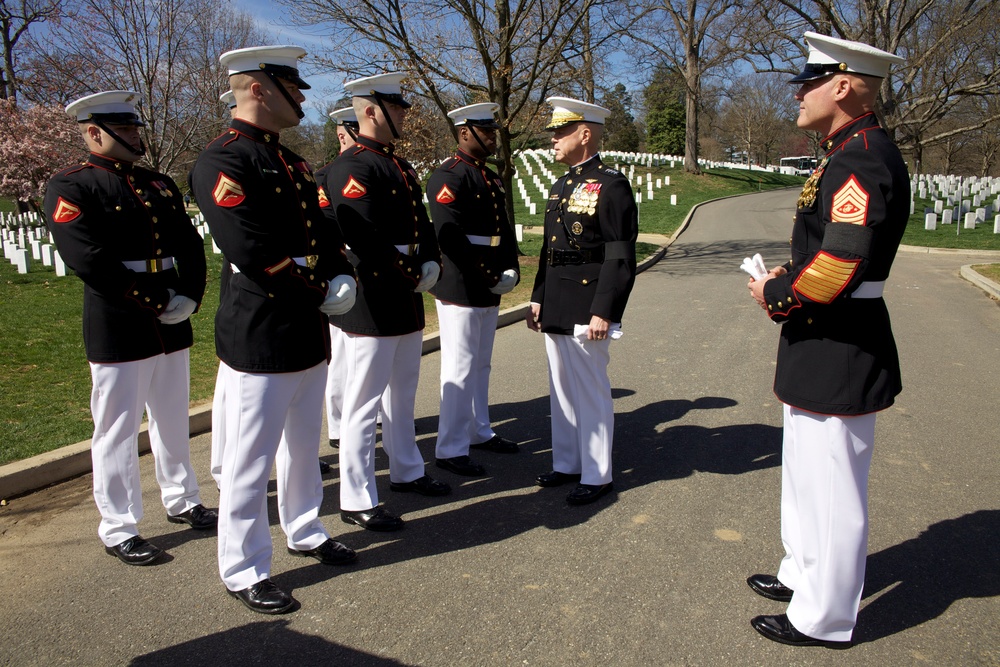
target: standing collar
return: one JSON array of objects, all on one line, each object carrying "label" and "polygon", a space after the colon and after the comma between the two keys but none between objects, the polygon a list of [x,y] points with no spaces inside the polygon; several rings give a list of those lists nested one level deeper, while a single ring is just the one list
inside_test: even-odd
[{"label": "standing collar", "polygon": [[485,160],[474,157],[459,148],[456,151],[456,158],[480,169],[486,168],[487,164]]},{"label": "standing collar", "polygon": [[94,153],[90,153],[88,160],[89,164],[114,172],[128,174],[133,172],[135,163],[122,160],[117,160],[104,155]]},{"label": "standing collar", "polygon": [[595,155],[583,162],[572,167],[571,168],[569,173],[573,175],[579,175],[596,169],[602,166],[602,164],[599,153]]},{"label": "standing collar", "polygon": [[394,150],[394,145],[383,143],[365,135],[359,133],[356,140],[357,144],[365,148],[373,151],[387,157],[393,156]]},{"label": "standing collar", "polygon": [[230,128],[260,143],[271,144],[275,144],[279,143],[280,139],[279,133],[267,130],[241,119],[236,118],[231,121]]},{"label": "standing collar", "polygon": [[873,112],[869,112],[850,121],[837,129],[823,140],[821,145],[826,154],[828,155],[845,143],[851,137],[860,132],[864,132],[871,129],[880,127],[876,117]]}]

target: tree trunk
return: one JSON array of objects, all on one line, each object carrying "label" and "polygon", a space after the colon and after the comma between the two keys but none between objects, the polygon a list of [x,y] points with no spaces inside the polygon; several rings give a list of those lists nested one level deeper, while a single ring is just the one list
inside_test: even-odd
[{"label": "tree trunk", "polygon": [[686,91],[686,114],[684,166],[685,172],[698,175],[701,171],[698,162],[698,138],[699,134],[698,113],[700,90],[700,65],[696,46],[688,49],[685,69]]},{"label": "tree trunk", "polygon": [[583,19],[581,23],[581,31],[583,42],[582,48],[584,68],[584,89],[585,101],[589,103],[595,103],[595,82],[593,58],[593,54],[591,41],[590,8],[589,4],[585,6]]}]

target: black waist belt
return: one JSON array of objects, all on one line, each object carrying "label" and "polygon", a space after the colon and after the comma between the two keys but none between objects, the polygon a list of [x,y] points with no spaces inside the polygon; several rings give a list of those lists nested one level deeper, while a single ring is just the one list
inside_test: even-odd
[{"label": "black waist belt", "polygon": [[578,265],[592,263],[602,263],[604,259],[604,246],[592,249],[567,250],[548,248],[548,262],[549,266]]}]

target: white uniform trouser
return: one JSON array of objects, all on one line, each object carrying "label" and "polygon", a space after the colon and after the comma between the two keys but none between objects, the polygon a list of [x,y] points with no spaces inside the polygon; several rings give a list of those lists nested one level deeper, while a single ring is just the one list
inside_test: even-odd
[{"label": "white uniform trouser", "polygon": [[219,372],[224,376],[225,408],[225,445],[223,453],[218,532],[218,557],[221,578],[229,590],[242,590],[270,576],[272,548],[267,509],[267,486],[272,466],[276,462],[279,521],[289,548],[303,550],[314,549],[330,538],[318,516],[323,497],[322,480],[317,463],[326,362],[300,372],[259,374],[239,372],[221,363]]},{"label": "white uniform trouser", "polygon": [[609,351],[610,339],[587,340],[585,330],[582,335],[545,334],[546,347],[549,371],[553,462],[553,469],[559,472],[582,475],[581,484],[602,485],[612,481],[611,462],[614,422],[613,404],[607,368],[610,358]]},{"label": "white uniform trouser", "polygon": [[382,337],[362,336],[345,332],[347,347],[347,381],[339,453],[341,492],[341,509],[349,511],[369,510],[378,505],[374,460],[376,419],[381,399],[383,419],[382,432],[383,448],[389,458],[390,480],[401,483],[412,481],[424,476],[424,462],[415,442],[414,409],[421,355],[422,332],[418,331],[401,336]]},{"label": "white uniform trouser", "polygon": [[787,610],[788,617],[794,628],[811,637],[831,641],[849,641],[855,624],[864,582],[868,535],[867,488],[876,420],[875,413],[852,417],[820,415],[785,405],[782,456],[781,533],[785,552],[777,577],[784,584],[795,591]]},{"label": "white uniform trouser", "polygon": [[115,363],[91,363],[92,387],[91,408],[95,426],[92,442],[92,457],[95,501],[102,517],[98,533],[105,546],[115,546],[139,534],[137,526],[143,515],[138,452],[138,434],[144,409],[148,412],[148,430],[154,461],[155,476],[161,490],[161,500],[169,515],[177,515],[201,503],[196,477],[190,462],[189,437],[189,350],[185,349],[169,354],[162,354],[138,361]]},{"label": "white uniform trouser", "polygon": [[326,410],[329,439],[339,439],[341,435],[341,424],[346,384],[346,334],[338,327],[330,324],[331,342],[331,357],[327,373],[326,390]]},{"label": "white uniform trouser", "polygon": [[224,365],[221,360],[213,396],[211,435],[210,464],[210,470],[217,487],[221,487],[221,480],[222,464],[225,441],[225,374],[222,369]]},{"label": "white uniform trouser", "polygon": [[474,307],[452,304],[436,300],[441,346],[441,367],[440,374],[441,396],[436,454],[437,458],[451,458],[468,455],[470,445],[489,441],[495,434],[490,425],[488,395],[492,353],[499,311],[499,307]]}]

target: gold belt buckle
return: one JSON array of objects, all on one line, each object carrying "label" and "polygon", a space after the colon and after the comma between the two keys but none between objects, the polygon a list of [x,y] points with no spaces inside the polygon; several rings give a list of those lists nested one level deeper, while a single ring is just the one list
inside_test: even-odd
[{"label": "gold belt buckle", "polygon": [[146,260],[146,266],[147,272],[151,273],[155,273],[163,271],[163,261],[160,259],[152,259],[150,260]]},{"label": "gold belt buckle", "polygon": [[318,262],[318,255],[306,255],[305,260],[307,268],[311,269],[315,268]]},{"label": "gold belt buckle", "polygon": [[492,247],[496,247],[500,245],[500,236],[496,235],[490,237],[490,246]]}]

